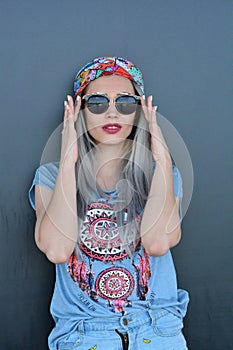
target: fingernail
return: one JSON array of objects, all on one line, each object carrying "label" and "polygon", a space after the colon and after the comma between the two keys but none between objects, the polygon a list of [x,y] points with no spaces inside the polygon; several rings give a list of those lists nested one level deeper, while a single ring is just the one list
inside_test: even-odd
[{"label": "fingernail", "polygon": [[153,96],[151,94],[151,102],[153,100]]},{"label": "fingernail", "polygon": [[76,102],[78,102],[80,100],[80,96],[79,94],[76,98]]},{"label": "fingernail", "polygon": [[157,111],[158,106],[153,107],[155,108],[155,111]]},{"label": "fingernail", "polygon": [[142,96],[145,101],[145,95]]},{"label": "fingernail", "polygon": [[68,94],[67,96],[67,100],[69,101],[70,100],[70,96]]},{"label": "fingernail", "polygon": [[67,101],[64,101],[64,105],[66,110],[68,110],[69,106],[68,108],[68,104]]}]

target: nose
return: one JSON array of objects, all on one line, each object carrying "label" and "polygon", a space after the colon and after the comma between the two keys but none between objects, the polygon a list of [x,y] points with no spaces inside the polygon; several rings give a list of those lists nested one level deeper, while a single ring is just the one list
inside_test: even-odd
[{"label": "nose", "polygon": [[110,99],[109,106],[106,112],[106,117],[109,118],[117,118],[119,117],[119,113],[116,108],[115,106],[115,102],[112,100],[114,99]]}]

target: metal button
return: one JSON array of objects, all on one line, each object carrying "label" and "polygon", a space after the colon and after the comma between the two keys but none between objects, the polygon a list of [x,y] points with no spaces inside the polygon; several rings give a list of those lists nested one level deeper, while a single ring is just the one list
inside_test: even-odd
[{"label": "metal button", "polygon": [[128,321],[125,317],[123,320],[123,324],[126,325],[128,324]]}]

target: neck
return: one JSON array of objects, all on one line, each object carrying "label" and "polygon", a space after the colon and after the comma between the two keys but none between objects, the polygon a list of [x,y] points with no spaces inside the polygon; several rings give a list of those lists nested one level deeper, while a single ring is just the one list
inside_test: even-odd
[{"label": "neck", "polygon": [[115,188],[117,182],[121,176],[121,170],[122,162],[126,148],[126,143],[123,143],[114,145],[105,144],[101,144],[97,145],[96,152],[96,165],[95,163],[97,180],[101,188],[108,190]]},{"label": "neck", "polygon": [[125,142],[121,142],[123,143],[113,144],[107,144],[101,143],[103,144],[98,144],[96,148],[96,163],[97,167],[101,167],[105,165],[106,164],[110,163],[111,165],[116,164],[120,165],[125,153],[126,153],[127,145]]}]

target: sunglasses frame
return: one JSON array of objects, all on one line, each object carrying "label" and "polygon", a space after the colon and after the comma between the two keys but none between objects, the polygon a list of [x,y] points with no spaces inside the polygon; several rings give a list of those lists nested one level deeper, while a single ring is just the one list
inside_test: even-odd
[{"label": "sunglasses frame", "polygon": [[[118,112],[124,115],[128,115],[132,113],[126,114],[125,114],[118,110],[118,105],[117,107],[116,99],[122,96],[126,96],[133,97],[135,100],[135,104],[138,105],[140,104],[141,98],[140,96],[131,94],[129,93],[124,92],[117,94],[116,97],[115,96],[113,100],[116,110],[117,108]],[[108,101],[108,108],[103,112],[98,114],[100,114],[105,113],[109,107],[110,99],[107,95],[106,93],[96,92],[97,93],[87,94],[82,97],[82,101],[83,99],[88,105],[88,99],[92,96],[105,96]]]}]

